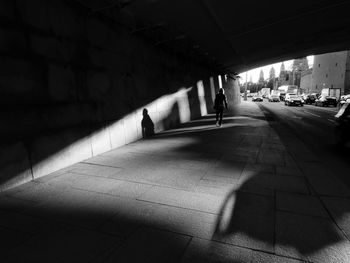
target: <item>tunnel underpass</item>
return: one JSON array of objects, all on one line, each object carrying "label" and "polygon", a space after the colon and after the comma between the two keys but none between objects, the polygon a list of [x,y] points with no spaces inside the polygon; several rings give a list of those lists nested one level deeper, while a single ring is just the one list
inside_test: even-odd
[{"label": "tunnel underpass", "polygon": [[[191,1],[73,0],[5,1],[0,2],[0,87],[1,101],[0,208],[1,262],[272,262],[349,262],[349,188],[324,159],[279,120],[250,101],[241,101],[238,78],[238,73],[256,66],[291,58],[346,49],[349,44],[349,1],[298,1],[286,8],[281,8],[277,0],[267,4],[254,1],[243,2],[199,0]],[[216,127],[213,106],[216,94],[220,88],[224,89],[229,103],[222,127]],[[279,12],[272,12],[272,5]]]}]

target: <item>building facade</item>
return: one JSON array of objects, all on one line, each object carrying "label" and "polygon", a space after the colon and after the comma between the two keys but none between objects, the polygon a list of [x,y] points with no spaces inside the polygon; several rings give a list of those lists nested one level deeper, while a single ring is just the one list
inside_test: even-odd
[{"label": "building facade", "polygon": [[309,94],[307,93],[312,93],[312,76],[313,68],[309,68],[301,73],[300,88],[300,93],[304,93]]},{"label": "building facade", "polygon": [[311,79],[311,88],[310,93],[321,93],[322,89],[326,88],[335,89],[340,89],[340,94],[350,94],[350,51],[342,51],[340,52],[336,52],[318,55],[314,55],[314,64]]},{"label": "building facade", "polygon": [[308,62],[306,57],[295,59],[294,58],[293,64],[290,70],[286,70],[285,67],[284,63],[281,64],[280,73],[278,79],[278,87],[280,86],[291,85],[295,85],[299,87],[301,87],[301,81],[302,73],[307,70],[308,70]]}]

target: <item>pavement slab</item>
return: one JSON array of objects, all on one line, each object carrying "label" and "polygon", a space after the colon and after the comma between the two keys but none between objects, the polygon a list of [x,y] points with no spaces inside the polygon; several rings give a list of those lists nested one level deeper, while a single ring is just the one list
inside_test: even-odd
[{"label": "pavement slab", "polygon": [[114,208],[115,214],[111,217],[106,220],[96,228],[104,233],[115,235],[124,239],[129,237],[131,235],[142,226],[155,227],[161,226],[161,224],[158,220],[156,211],[157,212],[160,206],[157,204],[135,200],[125,199],[121,199],[116,203],[114,204]]},{"label": "pavement slab", "polygon": [[218,215],[176,207],[172,207],[164,205],[158,206],[152,208],[152,214],[149,214],[148,218],[145,220],[143,225],[165,230],[180,234],[207,239],[211,239],[214,233],[215,227],[218,219]]},{"label": "pavement slab", "polygon": [[253,251],[251,263],[298,263],[305,262],[300,260],[299,260],[291,258],[279,256],[272,254],[265,253],[258,251]]},{"label": "pavement slab", "polygon": [[48,221],[42,218],[33,216],[27,215],[23,213],[10,211],[0,211],[0,226],[5,228],[24,233],[33,235],[39,232],[41,228],[49,223]]},{"label": "pavement slab", "polygon": [[266,149],[262,148],[259,153],[257,160],[257,163],[265,164],[269,164],[277,166],[277,165],[282,166],[286,165],[285,164],[284,151],[272,149]]},{"label": "pavement slab", "polygon": [[52,222],[61,222],[91,229],[95,229],[104,222],[114,216],[118,211],[118,204],[123,199],[119,197],[99,193],[80,190],[72,188],[70,191],[63,194],[58,198],[48,200],[25,211],[26,215],[43,218]]},{"label": "pavement slab", "polygon": [[257,173],[249,174],[246,173],[242,175],[239,182],[243,188],[250,185],[254,185],[257,187],[282,191],[297,193],[302,193],[306,194],[310,192],[307,187],[305,178],[301,177],[287,176],[277,176],[274,174],[263,173],[261,174]]},{"label": "pavement slab", "polygon": [[224,177],[230,178],[238,180],[241,175],[243,169],[245,164],[241,162],[227,161],[221,158],[220,160],[216,162],[216,164],[211,167],[212,168],[207,169],[206,175]]},{"label": "pavement slab", "polygon": [[273,245],[274,241],[274,198],[270,197],[251,194],[240,192],[233,192],[226,197],[220,210],[220,216],[217,221],[213,238],[215,240],[231,244],[270,252],[274,251]]},{"label": "pavement slab", "polygon": [[64,176],[61,176],[50,181],[49,184],[55,186],[64,186],[89,191],[91,191],[113,195],[134,198],[136,198],[141,195],[145,192],[152,187],[152,185],[125,181],[109,178],[89,176],[87,175],[66,173]]},{"label": "pavement slab", "polygon": [[323,196],[347,197],[350,198],[350,189],[336,178],[334,178],[334,176],[319,174],[321,175],[308,175],[307,173],[306,177],[312,188],[315,191],[320,195]]},{"label": "pavement slab", "polygon": [[[19,191],[11,191],[7,194],[11,197],[24,200],[33,202],[34,203],[41,203],[49,201],[54,201],[62,196],[67,193],[68,194],[70,190],[70,187],[66,186],[66,185],[54,186],[45,183],[41,183],[33,182],[33,181],[29,183]],[[59,176],[62,176],[66,173],[63,174]]]},{"label": "pavement slab", "polygon": [[14,211],[19,212],[24,211],[31,207],[35,206],[39,203],[34,201],[18,198],[8,195],[2,195],[0,198],[0,211]]},{"label": "pavement slab", "polygon": [[145,193],[138,198],[138,200],[146,201],[160,204],[190,209],[214,214],[218,213],[222,201],[222,197],[217,196],[208,194],[188,191],[163,187],[155,186]]},{"label": "pavement slab", "polygon": [[107,263],[112,262],[147,262],[151,263],[174,262],[179,262],[183,253],[191,239],[191,237],[160,230],[149,228],[141,228],[125,241],[122,246],[117,249],[112,250],[109,255],[108,254],[103,262]]},{"label": "pavement slab", "polygon": [[246,163],[244,170],[259,172],[274,173],[276,172],[276,166],[271,164],[265,164],[253,163],[247,162],[249,163]]},{"label": "pavement slab", "polygon": [[96,165],[82,162],[77,164],[73,167],[67,172],[74,173],[88,175],[92,176],[107,177],[111,177],[124,169],[120,168],[112,167],[100,165]]},{"label": "pavement slab", "polygon": [[236,183],[233,183],[221,182],[218,180],[211,180],[201,179],[197,185],[192,188],[192,191],[196,192],[203,193],[220,196],[224,197],[228,194],[233,190],[237,190],[240,186]]},{"label": "pavement slab", "polygon": [[107,250],[113,248],[118,245],[120,245],[120,240],[116,238],[96,232],[77,228],[61,224],[51,225],[47,228],[42,230],[42,232],[23,243],[10,250],[4,255],[7,262],[92,262],[96,259]]},{"label": "pavement slab", "polygon": [[235,245],[242,247],[263,251],[270,252],[274,252],[274,224],[273,217],[254,216],[247,214],[241,213],[237,213],[229,220],[225,222],[220,221],[219,229],[214,235],[212,239],[220,242]]},{"label": "pavement slab", "polygon": [[190,189],[197,185],[201,179],[205,175],[205,171],[186,169],[167,168],[161,167],[154,167],[153,169],[145,168],[144,169],[138,168],[130,168],[124,169],[121,172],[109,177],[114,179],[126,181],[151,185],[166,186],[171,188],[184,189]]},{"label": "pavement slab", "polygon": [[276,254],[288,257],[301,259],[313,262],[334,262],[341,263],[349,262],[350,258],[350,243],[344,235],[330,219],[300,215],[282,212],[277,212],[276,223]]},{"label": "pavement slab", "polygon": [[[0,231],[1,239],[3,240],[1,245],[0,250],[2,257],[3,258],[5,254],[9,251],[26,242],[32,237],[32,234],[31,234],[27,232],[20,231],[6,227],[0,226]],[[7,240],[6,241],[6,242],[3,241]]]},{"label": "pavement slab", "polygon": [[322,201],[323,201],[327,209],[336,222],[339,227],[345,232],[349,240],[350,236],[350,199],[346,198],[328,197],[322,197]]},{"label": "pavement slab", "polygon": [[320,217],[324,217],[328,218],[329,217],[327,212],[323,206],[319,198],[313,196],[301,194],[288,193],[280,192],[276,192],[276,209],[290,212],[300,214]]},{"label": "pavement slab", "polygon": [[243,248],[237,247],[231,245],[213,241],[203,239],[193,238],[191,242],[187,248],[185,253],[180,263],[190,263],[195,262],[200,263],[205,262],[212,263],[221,262],[242,263],[246,263],[251,262],[252,256],[252,251]]},{"label": "pavement slab", "polygon": [[297,167],[292,165],[293,166],[289,166],[287,162],[286,161],[286,166],[276,166],[276,174],[279,175],[296,176],[304,176],[301,170]]}]

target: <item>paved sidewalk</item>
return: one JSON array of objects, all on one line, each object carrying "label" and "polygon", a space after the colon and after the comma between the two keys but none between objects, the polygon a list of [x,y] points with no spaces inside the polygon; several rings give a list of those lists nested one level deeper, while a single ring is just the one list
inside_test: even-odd
[{"label": "paved sidewalk", "polygon": [[243,102],[235,113],[225,117],[223,128],[216,128],[213,114],[185,124],[181,128],[161,133],[153,138],[136,142],[79,163],[1,194],[0,207],[1,262],[259,262],[350,262],[350,190],[339,181],[327,169],[327,164],[321,163],[316,156],[306,148],[303,143],[262,111],[254,102]]}]

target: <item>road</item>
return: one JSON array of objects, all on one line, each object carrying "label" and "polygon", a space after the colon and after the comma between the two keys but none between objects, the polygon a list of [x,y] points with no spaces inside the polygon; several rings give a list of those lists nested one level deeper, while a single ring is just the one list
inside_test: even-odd
[{"label": "road", "polygon": [[282,102],[269,102],[265,100],[262,102],[257,102],[266,115],[271,116],[278,124],[288,128],[293,134],[303,141],[306,146],[320,158],[323,162],[328,164],[336,170],[336,173],[340,179],[350,187],[350,147],[341,150],[335,146],[335,134],[334,130],[336,124],[334,115],[338,112],[338,108],[334,107],[317,107],[313,105],[295,106],[287,106]]}]

